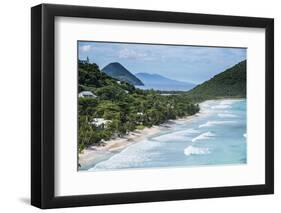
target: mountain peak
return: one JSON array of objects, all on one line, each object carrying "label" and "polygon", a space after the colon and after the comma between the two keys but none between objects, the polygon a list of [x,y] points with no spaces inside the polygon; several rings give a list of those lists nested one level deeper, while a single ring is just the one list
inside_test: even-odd
[{"label": "mountain peak", "polygon": [[108,65],[113,66],[111,65],[116,66],[122,66],[123,67],[123,65],[122,65],[118,62],[112,62],[110,63],[106,66],[110,66]]},{"label": "mountain peak", "polygon": [[128,70],[121,64],[118,62],[113,62],[111,63],[110,63],[103,68],[102,71],[103,72],[112,77],[121,81],[124,81],[132,85],[137,85],[141,86],[144,85],[140,79],[139,79]]}]

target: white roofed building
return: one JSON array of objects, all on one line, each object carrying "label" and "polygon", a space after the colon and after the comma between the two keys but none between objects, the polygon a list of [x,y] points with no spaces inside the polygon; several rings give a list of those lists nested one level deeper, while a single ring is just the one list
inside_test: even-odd
[{"label": "white roofed building", "polygon": [[82,91],[84,92],[80,92],[78,96],[84,98],[94,98],[98,97],[91,92],[91,91]]},{"label": "white roofed building", "polygon": [[96,126],[97,127],[106,127],[111,121],[110,120],[106,120],[102,118],[94,118],[92,122],[91,123],[91,124]]}]

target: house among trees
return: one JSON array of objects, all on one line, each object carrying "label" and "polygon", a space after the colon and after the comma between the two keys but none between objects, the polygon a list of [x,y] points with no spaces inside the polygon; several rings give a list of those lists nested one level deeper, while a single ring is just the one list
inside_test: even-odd
[{"label": "house among trees", "polygon": [[102,118],[94,118],[92,122],[90,123],[92,124],[96,126],[97,127],[104,128],[108,125],[107,124],[111,122],[110,120],[106,120]]},{"label": "house among trees", "polygon": [[80,92],[78,96],[78,97],[87,98],[94,98],[98,97],[95,95],[90,91],[82,91],[84,92]]}]

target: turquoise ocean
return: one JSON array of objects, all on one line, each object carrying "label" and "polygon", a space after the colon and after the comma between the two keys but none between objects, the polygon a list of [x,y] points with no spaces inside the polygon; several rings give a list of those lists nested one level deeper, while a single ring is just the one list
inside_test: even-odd
[{"label": "turquoise ocean", "polygon": [[94,165],[92,165],[89,171],[129,169],[135,168],[152,168],[175,167],[218,165],[239,164],[243,164],[247,163],[246,103],[246,99],[225,99],[221,100],[214,100],[206,101],[200,104],[200,113],[189,119],[182,119],[168,122],[162,125],[161,131],[140,141],[129,146],[120,152],[113,155],[109,158]]}]

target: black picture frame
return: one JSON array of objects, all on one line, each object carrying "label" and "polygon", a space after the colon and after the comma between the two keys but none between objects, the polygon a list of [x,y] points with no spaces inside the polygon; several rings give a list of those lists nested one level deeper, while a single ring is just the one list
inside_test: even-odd
[{"label": "black picture frame", "polygon": [[[46,4],[42,4],[31,8],[31,204],[42,209],[52,208],[84,206],[114,204],[148,202],[176,200],[206,198],[268,194],[274,193],[274,20],[270,18],[264,18],[233,16],[200,14],[172,12],[108,8],[96,7],[74,6]],[[264,28],[266,33],[265,63],[266,102],[266,106],[265,167],[265,184],[258,185],[232,186],[206,188],[153,191],[122,193],[102,194],[63,196],[57,197],[54,195],[55,183],[54,159],[55,141],[54,132],[55,134],[55,89],[54,80],[55,76],[54,61],[55,57],[54,36],[54,21],[57,16],[69,17],[92,18],[140,21],[152,22],[173,23],[191,24]]]}]

